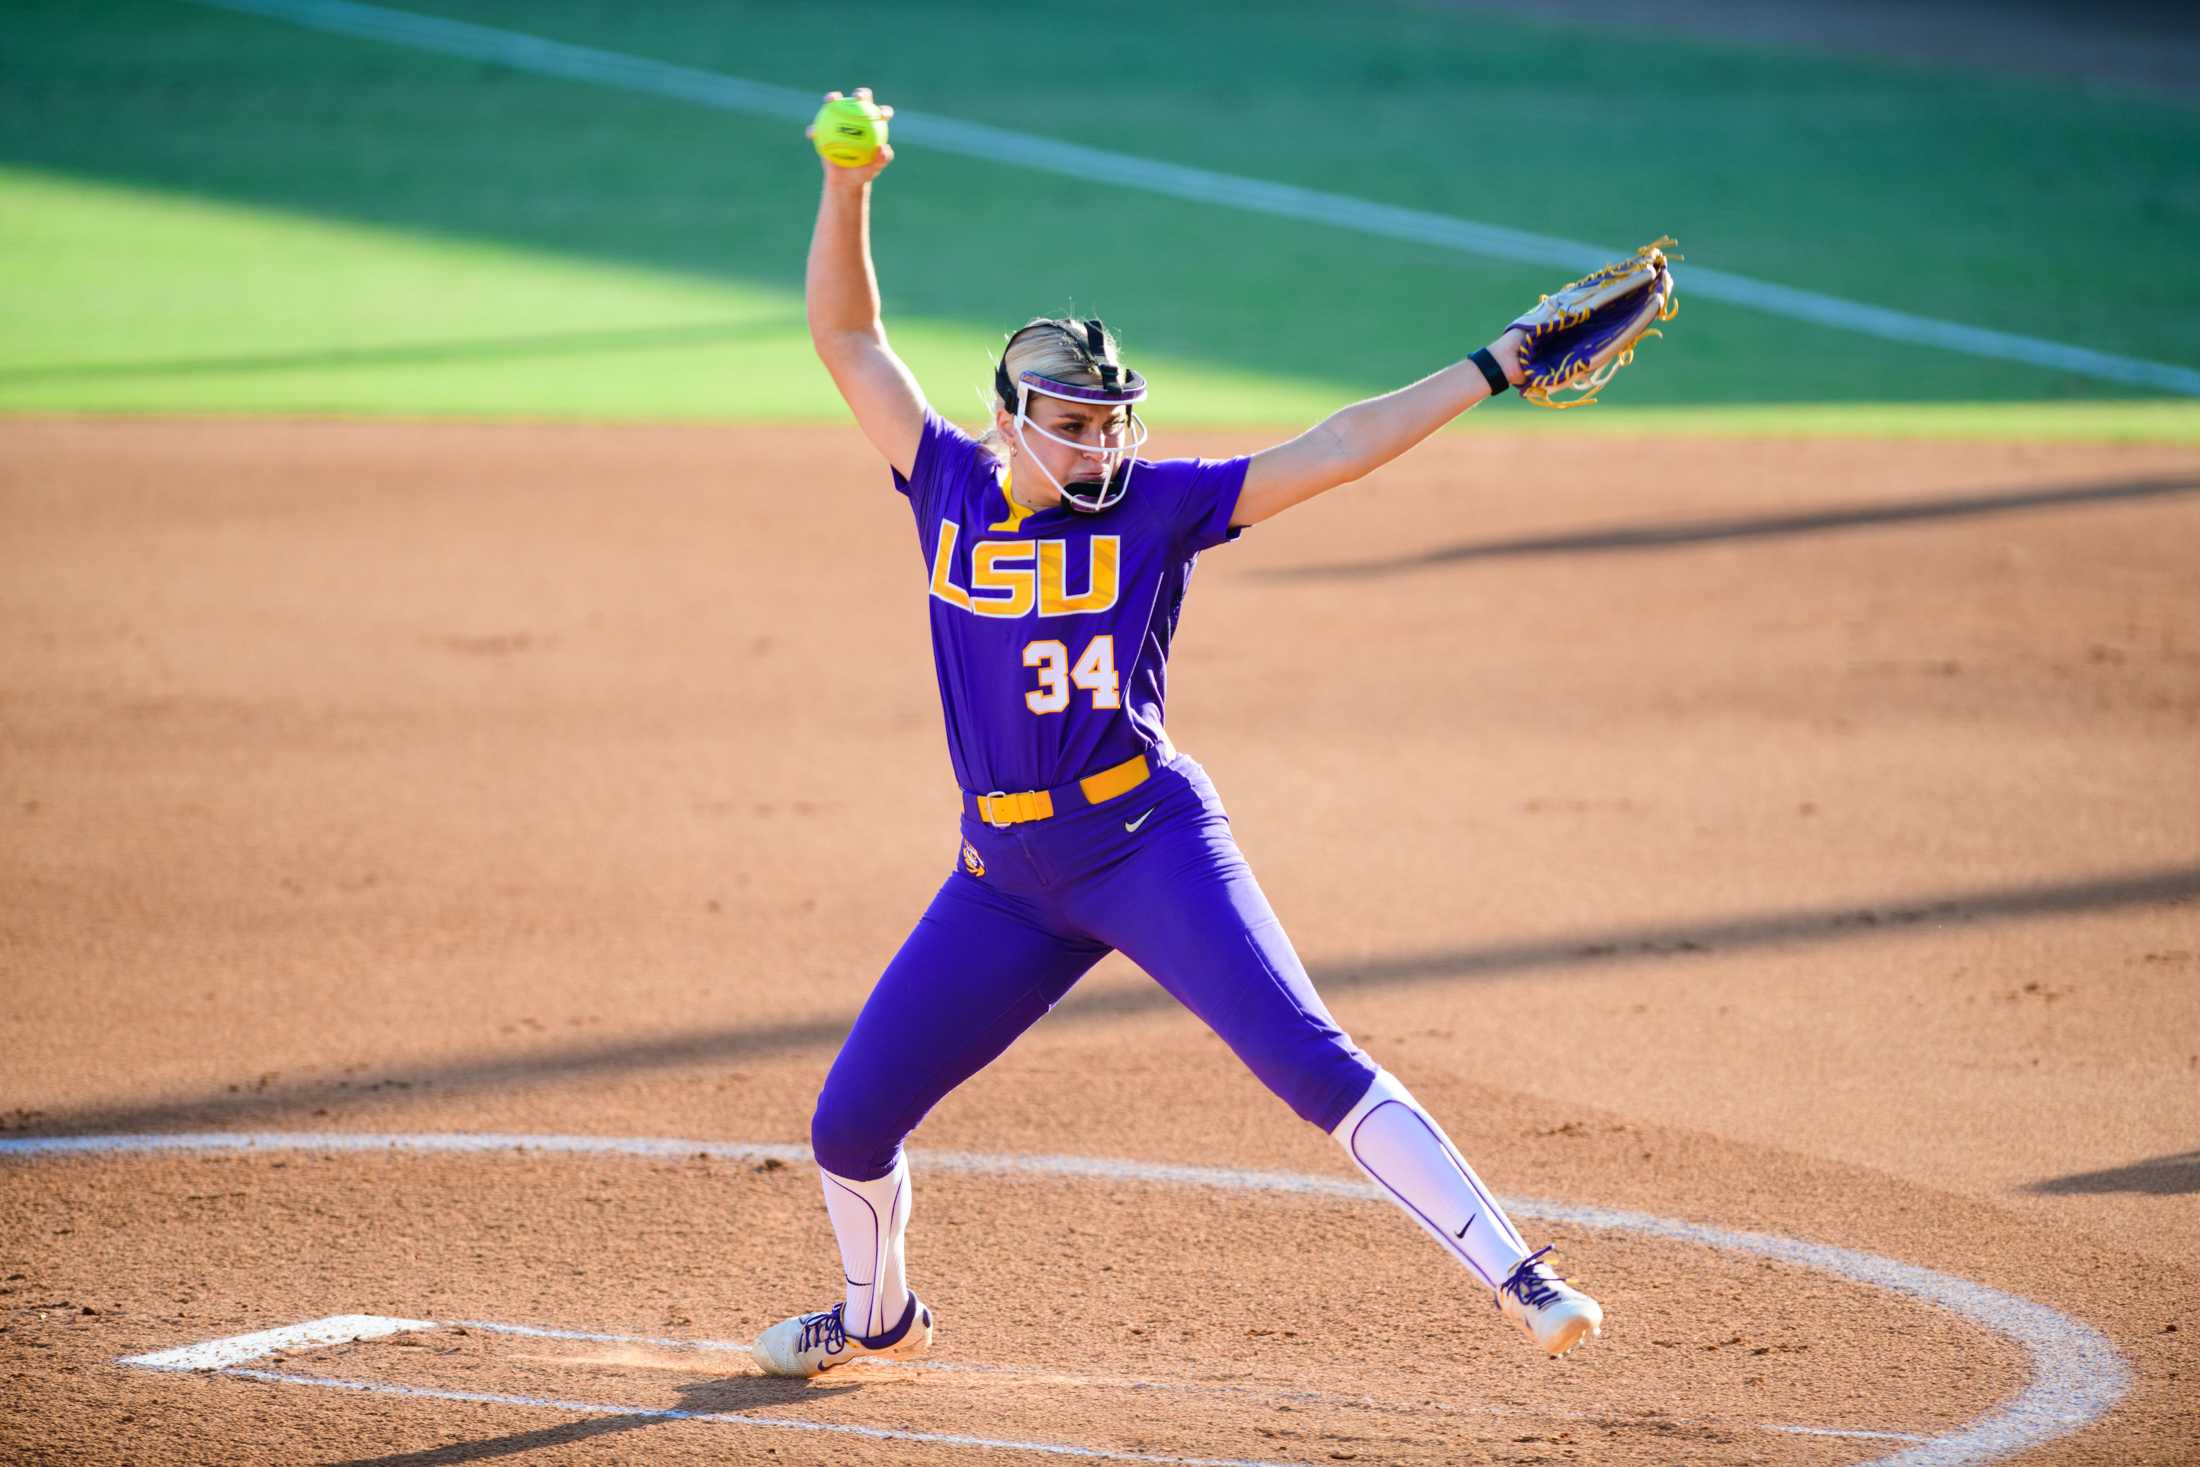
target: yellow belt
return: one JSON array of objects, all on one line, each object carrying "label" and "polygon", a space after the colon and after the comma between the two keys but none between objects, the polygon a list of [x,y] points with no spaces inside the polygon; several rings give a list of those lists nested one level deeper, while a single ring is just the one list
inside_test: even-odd
[{"label": "yellow belt", "polygon": [[1104,802],[1138,787],[1151,776],[1151,764],[1144,753],[1057,789],[1016,792],[993,792],[982,795],[966,795],[966,808],[974,817],[998,827],[1051,818],[1057,813]]}]

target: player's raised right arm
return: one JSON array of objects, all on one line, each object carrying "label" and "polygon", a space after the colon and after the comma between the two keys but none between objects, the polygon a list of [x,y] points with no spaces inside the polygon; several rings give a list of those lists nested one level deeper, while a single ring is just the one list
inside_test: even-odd
[{"label": "player's raised right arm", "polygon": [[[873,163],[844,168],[820,159],[824,175],[822,195],[807,264],[806,295],[808,321],[815,349],[867,437],[901,474],[913,473],[926,407],[920,387],[888,344],[881,318],[879,294],[869,246],[869,206],[872,180],[893,160],[892,148],[882,145]],[[857,96],[868,97],[868,89],[858,89]]]}]

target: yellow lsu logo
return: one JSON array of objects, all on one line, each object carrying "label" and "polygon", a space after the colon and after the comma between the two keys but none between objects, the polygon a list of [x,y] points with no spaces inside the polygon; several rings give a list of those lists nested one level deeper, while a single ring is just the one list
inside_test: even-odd
[{"label": "yellow lsu logo", "polygon": [[970,584],[967,588],[955,582],[955,550],[962,531],[954,520],[942,520],[931,572],[930,595],[967,612],[986,617],[1019,618],[1037,611],[1042,617],[1104,612],[1115,605],[1119,594],[1120,536],[1091,536],[1084,591],[1072,594],[1068,588],[1068,541],[1060,539],[1029,541],[980,540],[972,547]]},{"label": "yellow lsu logo", "polygon": [[968,840],[964,839],[961,852],[964,869],[974,877],[984,877],[986,869],[981,857],[975,848]]}]

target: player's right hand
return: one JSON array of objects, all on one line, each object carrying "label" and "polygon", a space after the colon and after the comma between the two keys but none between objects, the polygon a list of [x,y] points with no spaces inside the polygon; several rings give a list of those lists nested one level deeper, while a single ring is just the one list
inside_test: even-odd
[{"label": "player's right hand", "polygon": [[[856,167],[840,167],[820,157],[826,187],[860,188],[867,185],[893,162],[894,152],[890,142],[881,145],[871,163]],[[869,87],[857,87],[854,93],[856,98],[876,101]],[[836,90],[823,94],[823,102],[839,101],[845,94]],[[895,111],[891,105],[878,104],[882,115],[890,121]],[[813,126],[805,129],[805,135],[814,139],[815,130]]]}]

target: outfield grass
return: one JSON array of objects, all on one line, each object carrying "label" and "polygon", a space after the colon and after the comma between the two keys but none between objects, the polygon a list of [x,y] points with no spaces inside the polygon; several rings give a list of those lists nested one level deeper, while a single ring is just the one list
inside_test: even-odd
[{"label": "outfield grass", "polygon": [[[815,160],[787,125],[329,35],[168,0],[25,0],[0,63],[0,385],[0,412],[278,412],[811,420],[840,414],[801,326],[800,271],[816,189]],[[1696,262],[1950,319],[2200,366],[2200,291],[2186,262],[2200,219],[2200,113],[2040,84],[1681,43],[1592,43],[1561,31],[1405,6],[1122,6],[1023,26],[976,5],[842,7],[829,34],[789,7],[438,0],[435,12],[791,85],[873,84],[912,108],[1545,232],[1622,244],[1670,230]],[[878,250],[893,335],[943,409],[968,418],[1003,330],[1035,311],[1109,314],[1157,386],[1157,418],[1182,422],[1293,423],[1456,358],[1555,280],[1546,272],[910,150],[881,183]],[[1682,318],[1596,410],[1559,416],[1497,404],[1507,422],[1722,431],[1887,431],[2200,438],[2200,409],[2089,379],[1832,333],[1686,296]]]}]

